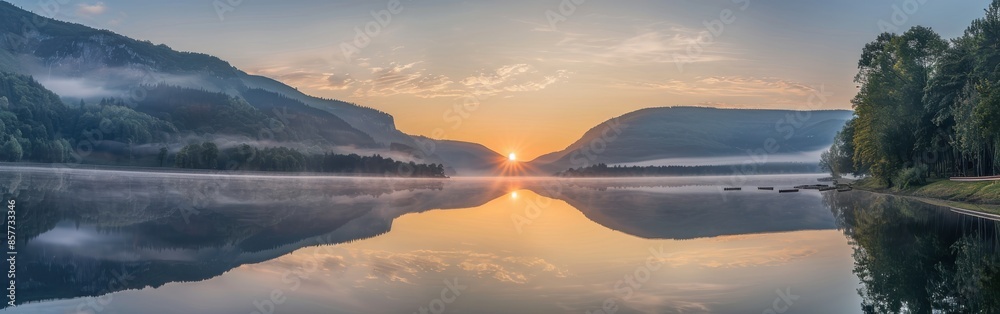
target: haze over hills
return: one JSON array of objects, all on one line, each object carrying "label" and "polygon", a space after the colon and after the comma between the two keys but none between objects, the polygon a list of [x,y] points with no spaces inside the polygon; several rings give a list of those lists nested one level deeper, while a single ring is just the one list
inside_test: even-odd
[{"label": "haze over hills", "polygon": [[[108,31],[42,17],[5,2],[0,2],[0,71],[29,75],[70,104],[82,101],[91,104],[106,99],[115,99],[137,111],[178,125],[179,129],[170,140],[179,142],[180,138],[203,137],[209,139],[227,138],[235,142],[257,142],[261,145],[279,145],[318,151],[389,155],[397,160],[438,163],[444,160],[465,157],[445,158],[425,148],[435,146],[416,142],[414,138],[396,129],[393,116],[378,110],[345,102],[306,95],[294,88],[272,79],[247,73],[218,58],[205,54],[176,51],[166,46],[133,39]],[[192,117],[218,124],[229,125],[246,124],[245,128],[218,128],[202,123],[189,123]],[[123,146],[102,141],[101,146]],[[402,154],[398,152],[423,150],[418,153]],[[407,148],[400,150],[390,150],[391,146]],[[226,107],[236,110],[213,110]],[[179,150],[176,144],[170,150]]]},{"label": "haze over hills", "polygon": [[[831,144],[835,135],[852,116],[852,112],[844,110],[812,111],[723,109],[696,107],[666,107],[639,110],[609,120],[589,130],[578,140],[563,150],[544,155],[530,162],[532,168],[550,172],[588,166],[601,163],[609,164],[687,165],[692,163],[681,159],[698,158],[696,164],[706,165],[713,164],[711,158],[731,159],[736,156],[739,161],[749,158],[748,152],[765,151],[773,162],[781,156],[801,155],[825,149]],[[767,147],[769,140],[773,140],[773,148],[769,153]],[[818,158],[807,162],[818,162]]]}]

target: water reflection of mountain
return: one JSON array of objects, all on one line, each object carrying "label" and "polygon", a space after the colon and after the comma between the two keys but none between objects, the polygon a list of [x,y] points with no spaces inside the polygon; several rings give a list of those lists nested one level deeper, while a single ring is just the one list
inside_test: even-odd
[{"label": "water reflection of mountain", "polygon": [[610,188],[594,181],[556,186],[551,181],[547,187],[531,187],[532,191],[544,196],[563,200],[579,210],[591,220],[611,229],[646,238],[685,239],[743,234],[832,229],[836,227],[833,218],[816,193],[805,193],[786,195],[748,191],[737,193],[724,193],[716,186],[651,185],[647,182],[638,182],[632,185],[617,183],[609,184]]},{"label": "water reflection of mountain", "polygon": [[838,195],[828,195],[825,199],[837,218],[838,224],[854,245],[855,272],[864,287],[858,291],[863,300],[862,308],[867,313],[1000,313],[1000,229],[1000,225],[992,221],[951,212],[946,209],[903,198],[865,193],[849,193]]},{"label": "water reflection of mountain", "polygon": [[[476,207],[507,193],[499,187],[484,185],[464,185],[438,180],[328,179],[296,179],[170,176],[152,177],[126,173],[20,171],[4,173],[0,181],[0,187],[19,202],[20,235],[28,242],[21,245],[23,279],[19,291],[21,302],[100,295],[111,292],[181,281],[196,281],[211,278],[241,265],[269,260],[307,246],[341,243],[375,236],[389,231],[393,219],[404,214],[432,210]],[[120,283],[116,277],[127,277]]]},{"label": "water reflection of mountain", "polygon": [[[722,235],[834,228],[832,217],[815,195],[786,198],[776,204],[772,197],[746,196],[727,200],[714,193],[663,193],[632,189],[618,182],[565,185],[553,190],[559,180],[406,180],[201,176],[85,171],[62,171],[19,169],[0,176],[0,187],[18,200],[20,207],[21,236],[29,241],[22,245],[23,271],[29,276],[20,289],[23,302],[100,295],[116,291],[212,278],[238,266],[271,260],[304,247],[348,242],[373,237],[389,231],[395,217],[429,210],[477,207],[509,192],[523,188],[570,203],[600,225],[641,237],[682,239]],[[646,188],[664,186],[641,184]],[[129,279],[117,282],[121,275]]]},{"label": "water reflection of mountain", "polygon": [[[607,182],[570,180],[405,180],[200,176],[80,171],[0,170],[0,189],[18,200],[21,246],[19,270],[24,274],[19,285],[20,301],[32,301],[101,295],[122,290],[212,278],[239,266],[267,261],[305,247],[350,242],[389,232],[395,217],[435,209],[475,208],[515,190],[524,189],[571,204],[596,223],[639,237],[677,239],[758,233],[841,228],[855,244],[859,275],[865,284],[865,309],[880,312],[906,308],[919,312],[932,308],[966,313],[966,309],[996,309],[1000,264],[995,257],[996,226],[922,205],[863,193],[843,193],[780,195],[755,191],[724,194],[712,182],[684,179],[698,185],[657,183],[648,180]],[[985,230],[993,230],[992,235],[975,236]]]}]

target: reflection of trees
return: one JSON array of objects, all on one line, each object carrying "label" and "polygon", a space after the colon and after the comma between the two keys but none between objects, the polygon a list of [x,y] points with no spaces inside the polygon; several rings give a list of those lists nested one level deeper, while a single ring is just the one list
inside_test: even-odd
[{"label": "reflection of trees", "polygon": [[[507,192],[488,185],[428,179],[400,180],[357,178],[303,178],[204,176],[102,172],[67,170],[7,170],[0,175],[0,192],[18,203],[19,268],[31,282],[18,287],[21,302],[100,295],[118,290],[157,286],[170,282],[202,280],[216,276],[241,265],[269,260],[307,246],[341,243],[371,237],[388,231],[394,219],[400,215],[435,209],[465,208],[479,206]],[[70,230],[86,236],[62,244],[44,241],[38,236],[54,230]],[[134,278],[122,284],[108,285],[120,273],[127,273]]]},{"label": "reflection of trees", "polygon": [[262,177],[197,177],[81,172],[69,170],[47,170],[42,173],[12,172],[0,176],[0,191],[8,198],[14,197],[21,206],[18,222],[21,239],[29,240],[55,227],[58,222],[65,221],[94,225],[105,232],[113,232],[144,224],[145,230],[170,228],[173,233],[193,234],[199,227],[206,238],[230,239],[213,245],[229,243],[259,232],[264,228],[295,219],[322,223],[324,218],[339,217],[356,208],[361,212],[370,210],[376,204],[385,202],[401,192],[442,191],[445,183],[439,180],[388,180],[353,178],[336,181],[326,180],[290,179],[279,180]]},{"label": "reflection of trees", "polygon": [[863,286],[859,292],[863,299],[862,307],[866,313],[995,313],[1000,312],[1000,258],[996,257],[998,226],[992,222],[957,214],[938,207],[897,197],[864,193],[832,193],[825,196],[825,201],[831,206],[840,226],[854,247],[855,272]]},{"label": "reflection of trees", "polygon": [[1000,260],[996,255],[995,247],[989,247],[971,237],[967,237],[954,244],[952,248],[956,255],[956,260],[951,281],[956,293],[964,298],[966,306],[955,307],[961,311],[972,312],[997,313],[1000,309]]}]

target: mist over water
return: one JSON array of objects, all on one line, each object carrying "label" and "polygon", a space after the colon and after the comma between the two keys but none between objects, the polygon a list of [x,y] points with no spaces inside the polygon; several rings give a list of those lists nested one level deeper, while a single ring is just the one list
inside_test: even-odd
[{"label": "mist over water", "polygon": [[760,164],[767,163],[804,163],[819,164],[820,156],[825,150],[818,150],[818,151],[795,153],[771,154],[767,155],[765,160],[758,160],[762,158],[748,154],[739,156],[719,157],[679,158],[671,158],[659,159],[635,162],[610,164],[610,166],[706,166],[733,165],[740,165],[748,163]]}]

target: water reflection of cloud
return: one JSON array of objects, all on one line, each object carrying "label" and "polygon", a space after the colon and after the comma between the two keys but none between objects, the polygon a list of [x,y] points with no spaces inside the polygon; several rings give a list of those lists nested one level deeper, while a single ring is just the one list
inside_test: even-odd
[{"label": "water reflection of cloud", "polygon": [[770,234],[738,234],[736,235],[724,235],[711,238],[704,239],[705,241],[714,242],[723,242],[721,243],[730,242],[743,241],[747,240],[760,239],[766,238],[770,236]]},{"label": "water reflection of cloud", "polygon": [[77,247],[88,243],[100,241],[111,236],[99,234],[87,228],[73,228],[61,226],[58,226],[47,232],[38,235],[34,240],[35,242],[61,246]]},{"label": "water reflection of cloud", "polygon": [[741,247],[737,248],[722,248],[698,249],[672,254],[659,260],[668,266],[676,268],[690,266],[706,268],[740,268],[784,265],[790,262],[813,255],[819,251],[811,248],[777,247],[770,248],[764,247]]},{"label": "water reflection of cloud", "polygon": [[352,265],[372,268],[367,279],[379,279],[391,282],[397,281],[407,283],[413,283],[410,279],[425,273],[436,272],[442,272],[449,266],[440,256],[416,254],[412,253],[396,253],[381,251],[369,251],[365,250],[360,260],[356,260],[352,261]]},{"label": "water reflection of cloud", "polygon": [[711,302],[702,302],[689,300],[687,296],[683,297],[676,295],[672,295],[645,293],[640,293],[635,295],[623,306],[640,313],[708,313],[712,312],[710,306]]},{"label": "water reflection of cloud", "polygon": [[567,272],[547,262],[543,259],[531,257],[508,257],[502,258],[492,254],[476,254],[476,256],[461,262],[458,266],[464,270],[473,273],[480,278],[492,278],[502,282],[507,282],[519,284],[523,284],[528,283],[530,275],[524,271],[536,271],[547,272],[558,278],[563,278],[567,276]]},{"label": "water reflection of cloud", "polygon": [[[395,282],[413,284],[429,274],[446,272],[466,277],[484,279],[492,279],[502,283],[525,284],[539,277],[566,278],[570,272],[543,259],[535,257],[507,256],[469,251],[450,251],[418,250],[407,252],[394,252],[379,250],[340,248],[318,248],[305,251],[299,254],[288,255],[262,264],[244,267],[268,273],[281,273],[288,270],[316,269],[316,265],[326,273],[357,274],[358,283],[370,282],[391,283]],[[325,249],[325,252],[316,252]]]},{"label": "water reflection of cloud", "polygon": [[706,283],[700,282],[676,283],[662,283],[654,280],[639,289],[634,290],[632,294],[626,298],[612,290],[605,284],[594,284],[565,286],[566,295],[576,296],[574,298],[559,301],[559,307],[567,312],[582,313],[600,308],[605,300],[611,298],[619,308],[617,313],[710,313],[716,311],[715,307],[727,296],[738,294],[740,290],[747,289],[748,285]]}]

